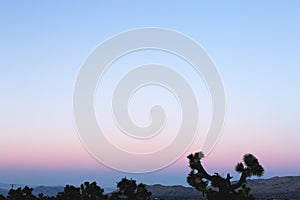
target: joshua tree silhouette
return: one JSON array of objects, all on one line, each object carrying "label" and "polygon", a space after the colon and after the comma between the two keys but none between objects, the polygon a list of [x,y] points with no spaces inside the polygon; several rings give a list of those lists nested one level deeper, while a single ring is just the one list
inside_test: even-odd
[{"label": "joshua tree silhouette", "polygon": [[253,176],[262,176],[264,172],[263,168],[258,161],[256,157],[251,154],[246,154],[243,158],[244,164],[241,162],[236,165],[235,170],[241,174],[239,180],[231,182],[232,178],[228,172],[226,179],[215,172],[214,175],[209,175],[202,165],[201,160],[204,156],[203,152],[198,152],[190,155],[188,157],[191,170],[187,178],[187,182],[196,189],[203,192],[203,195],[207,197],[208,200],[249,200],[256,199],[250,194],[250,188],[246,186],[246,178]]}]

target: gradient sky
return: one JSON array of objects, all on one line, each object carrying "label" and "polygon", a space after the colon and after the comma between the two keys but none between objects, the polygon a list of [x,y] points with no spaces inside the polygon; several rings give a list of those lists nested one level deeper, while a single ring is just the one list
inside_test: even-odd
[{"label": "gradient sky", "polygon": [[[0,182],[39,185],[53,185],[78,184],[86,180],[96,180],[103,186],[111,186],[124,176],[131,177],[145,183],[184,184],[189,170],[185,156],[169,167],[154,173],[138,175],[128,174],[109,169],[93,159],[81,144],[75,128],[72,106],[72,98],[75,81],[81,65],[93,49],[108,37],[130,29],[142,27],[158,27],[176,30],[192,38],[205,49],[216,65],[223,80],[226,96],[226,118],[222,135],[214,149],[202,162],[210,172],[218,171],[223,174],[233,170],[235,164],[241,160],[243,154],[250,152],[257,156],[266,170],[265,177],[277,175],[300,175],[300,91],[300,24],[299,1],[191,1],[174,4],[174,1],[131,1],[127,4],[123,1],[91,1],[83,3],[82,1],[39,1],[2,1],[0,8],[0,176]],[[200,150],[196,142],[186,154]],[[145,55],[139,57],[142,61],[149,58]]]}]

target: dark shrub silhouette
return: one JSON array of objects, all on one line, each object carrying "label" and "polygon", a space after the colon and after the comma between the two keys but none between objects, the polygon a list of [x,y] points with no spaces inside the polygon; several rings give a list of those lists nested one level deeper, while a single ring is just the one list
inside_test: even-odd
[{"label": "dark shrub silhouette", "polygon": [[36,198],[32,193],[33,189],[26,186],[22,189],[23,188],[11,189],[8,193],[7,198],[0,194],[0,200],[122,200],[126,199],[131,200],[150,200],[151,193],[146,189],[146,185],[141,183],[142,184],[137,185],[135,180],[123,178],[117,185],[119,189],[108,196],[109,195],[104,195],[104,190],[99,186],[98,186],[96,182],[88,183],[90,182],[84,182],[80,187],[76,187],[71,185],[66,185],[63,192],[59,192],[56,197],[51,197],[45,196],[41,193]]},{"label": "dark shrub silhouette", "polygon": [[70,187],[70,185],[66,185],[66,187],[65,187],[63,192],[58,193],[57,198],[59,200],[81,200],[80,188],[75,187],[71,185]]},{"label": "dark shrub silhouette", "polygon": [[41,192],[38,196],[37,200],[57,200],[57,198],[55,197],[44,196],[43,192],[42,194]]},{"label": "dark shrub silhouette", "polygon": [[90,182],[84,182],[84,184],[81,184],[80,188],[81,190],[81,199],[84,200],[104,200],[108,197],[103,194],[104,190],[100,187],[98,186],[96,182],[88,183]]},{"label": "dark shrub silhouette", "polygon": [[244,155],[243,159],[244,163],[238,163],[235,168],[237,172],[241,173],[239,181],[232,182],[230,181],[232,178],[228,172],[226,178],[222,177],[217,173],[213,175],[208,174],[202,165],[201,160],[204,156],[203,152],[199,152],[194,154],[190,154],[188,157],[191,170],[187,178],[187,182],[196,189],[203,192],[203,195],[207,197],[208,200],[251,200],[256,198],[249,194],[250,188],[246,186],[246,178],[253,176],[262,176],[264,172],[263,167],[259,164],[258,159],[251,154]]},{"label": "dark shrub silhouette", "polygon": [[151,196],[151,192],[149,192],[146,188],[145,184],[140,183],[142,184],[137,185],[135,180],[130,179],[130,180],[125,177],[121,181],[117,183],[117,187],[120,189],[117,191],[113,192],[110,199],[113,200],[121,199],[136,200],[149,200]]},{"label": "dark shrub silhouette", "polygon": [[151,191],[150,193],[146,188],[146,185],[141,183],[137,186],[136,196],[136,200],[146,200],[150,199],[151,195]]},{"label": "dark shrub silhouette", "polygon": [[22,187],[17,188],[16,190],[12,189],[8,192],[8,194],[7,199],[10,200],[35,200],[36,198],[32,193],[32,191],[33,189],[26,186],[22,189],[20,188]]},{"label": "dark shrub silhouette", "polygon": [[2,195],[0,195],[0,200],[6,200],[6,198]]},{"label": "dark shrub silhouette", "polygon": [[148,200],[151,196],[151,192],[148,191],[145,184],[139,183],[141,184],[137,185],[135,180],[124,178],[116,184],[119,189],[111,194],[109,195],[104,195],[104,190],[99,186],[98,186],[96,182],[88,183],[90,182],[85,182],[78,187],[71,185],[66,185],[63,192],[59,192],[56,197],[48,197],[41,193],[36,198],[32,193],[33,189],[26,186],[22,189],[23,188],[11,189],[8,193],[7,198],[0,194],[0,200],[118,200],[122,199],[135,200]]}]

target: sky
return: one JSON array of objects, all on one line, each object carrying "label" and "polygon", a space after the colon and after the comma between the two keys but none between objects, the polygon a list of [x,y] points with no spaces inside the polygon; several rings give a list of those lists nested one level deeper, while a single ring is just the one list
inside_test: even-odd
[{"label": "sky", "polygon": [[179,113],[178,103],[173,95],[158,87],[146,87],[135,95],[128,106],[134,123],[145,125],[149,122],[148,109],[159,100],[166,107],[167,119],[165,138],[143,145],[134,147],[116,135],[111,120],[103,111],[109,103],[106,97],[112,94],[114,83],[121,75],[135,66],[150,62],[163,63],[174,67],[192,86],[199,105],[201,126],[195,140],[176,162],[158,171],[139,174],[126,173],[109,168],[94,158],[83,145],[76,128],[73,107],[73,92],[77,77],[84,62],[95,48],[104,41],[122,32],[143,27],[155,27],[174,30],[191,38],[205,50],[215,65],[222,79],[226,98],[226,115],[221,136],[214,147],[202,162],[205,167],[211,173],[217,171],[223,174],[230,172],[237,177],[233,170],[236,163],[240,161],[245,153],[253,153],[265,168],[264,178],[275,176],[300,175],[300,105],[300,63],[299,59],[300,47],[300,3],[296,1],[200,1],[177,2],[171,1],[87,1],[32,1],[2,1],[0,8],[0,137],[0,182],[35,185],[53,185],[78,184],[86,180],[96,180],[101,186],[112,186],[124,176],[149,184],[158,183],[171,185],[178,184],[186,185],[186,179],[189,169],[186,157],[189,153],[200,151],[203,138],[202,132],[207,130],[211,116],[210,97],[200,76],[196,76],[190,66],[175,56],[164,52],[150,50],[126,55],[114,63],[98,86],[95,95],[95,111],[98,122],[103,122],[109,140],[127,151],[153,151],[157,148],[163,148],[166,142],[173,138],[181,118],[173,114]]}]

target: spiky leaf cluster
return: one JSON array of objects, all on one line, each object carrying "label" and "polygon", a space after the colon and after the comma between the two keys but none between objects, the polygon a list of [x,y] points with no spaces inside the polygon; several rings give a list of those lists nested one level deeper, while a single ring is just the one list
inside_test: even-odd
[{"label": "spiky leaf cluster", "polygon": [[259,176],[263,175],[264,171],[263,167],[259,164],[258,159],[251,154],[244,155],[243,160],[244,163],[241,162],[237,164],[235,168],[237,172],[241,173],[240,180],[233,182],[230,181],[232,178],[228,172],[227,176],[225,178],[221,176],[216,172],[212,175],[208,174],[202,165],[201,160],[204,156],[203,152],[199,152],[189,155],[188,157],[191,170],[187,178],[187,182],[196,189],[203,192],[203,195],[206,195],[207,199],[212,200],[252,200],[255,198],[250,195],[250,188],[246,186],[246,178],[254,175]]}]

